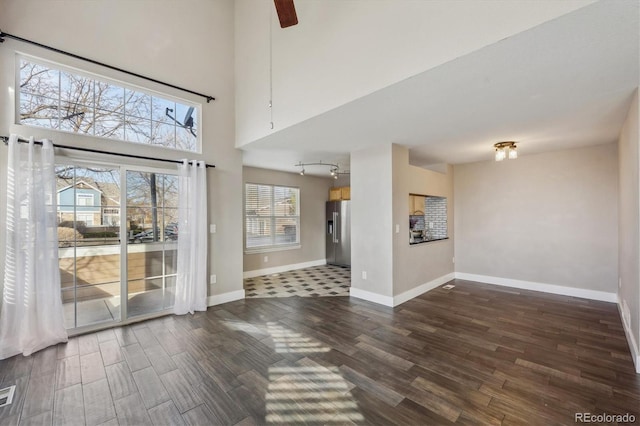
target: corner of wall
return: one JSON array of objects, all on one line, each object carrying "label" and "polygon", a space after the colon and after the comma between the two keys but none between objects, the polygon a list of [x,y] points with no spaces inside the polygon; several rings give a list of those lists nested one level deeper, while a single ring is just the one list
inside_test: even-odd
[{"label": "corner of wall", "polygon": [[633,362],[637,373],[640,374],[640,348],[632,330],[630,323],[630,314],[628,311],[628,306],[622,299],[618,298],[617,305],[624,331],[630,351]]},{"label": "corner of wall", "polygon": [[234,301],[241,300],[245,298],[245,290],[238,290],[236,291],[228,292],[220,294],[215,294],[207,297],[207,306],[209,307]]},{"label": "corner of wall", "polygon": [[637,344],[640,340],[640,170],[640,132],[639,128],[640,118],[639,89],[635,88],[627,116],[620,132],[618,140],[618,189],[619,193],[618,220],[618,250],[619,254],[618,271],[619,286],[618,291],[618,304],[622,322],[637,370],[640,372],[640,349]]}]

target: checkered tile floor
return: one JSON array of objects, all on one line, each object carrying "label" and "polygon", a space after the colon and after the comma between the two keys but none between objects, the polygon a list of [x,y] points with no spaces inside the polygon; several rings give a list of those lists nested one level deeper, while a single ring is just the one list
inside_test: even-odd
[{"label": "checkered tile floor", "polygon": [[316,297],[349,296],[350,280],[351,276],[350,268],[331,265],[324,265],[280,273],[244,279],[245,298],[286,297],[298,296],[303,297]]}]

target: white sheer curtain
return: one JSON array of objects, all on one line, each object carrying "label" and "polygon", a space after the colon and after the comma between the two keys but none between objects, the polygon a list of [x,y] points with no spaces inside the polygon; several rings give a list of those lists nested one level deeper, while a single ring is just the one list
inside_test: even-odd
[{"label": "white sheer curtain", "polygon": [[58,247],[56,209],[56,184],[54,166],[54,149],[51,141],[45,140],[40,148],[31,137],[29,144],[19,143],[17,136],[11,135],[8,148],[6,231],[6,250],[2,306],[0,314],[0,360],[21,353],[27,355],[54,344],[67,341],[67,333],[64,325],[58,259]]},{"label": "white sheer curtain", "polygon": [[207,222],[207,207],[206,164],[201,161],[190,161],[184,160],[182,164],[178,166],[179,172],[179,210],[177,270],[176,293],[174,308],[174,313],[180,315],[197,311],[205,311],[207,307],[207,247],[208,243]]}]

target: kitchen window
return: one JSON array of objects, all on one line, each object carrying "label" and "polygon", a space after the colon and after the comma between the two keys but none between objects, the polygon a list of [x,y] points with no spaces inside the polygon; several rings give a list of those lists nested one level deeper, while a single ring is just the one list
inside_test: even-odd
[{"label": "kitchen window", "polygon": [[247,183],[245,187],[245,248],[247,252],[256,252],[299,247],[300,241],[300,213],[299,198],[300,192],[299,188],[271,185]]},{"label": "kitchen window", "polygon": [[17,59],[18,72],[17,79],[18,96],[16,120],[17,124],[40,127],[60,131],[100,137],[134,143],[194,152],[200,152],[200,105],[172,98],[167,95],[158,94],[103,77],[83,72],[38,59],[19,55]]}]

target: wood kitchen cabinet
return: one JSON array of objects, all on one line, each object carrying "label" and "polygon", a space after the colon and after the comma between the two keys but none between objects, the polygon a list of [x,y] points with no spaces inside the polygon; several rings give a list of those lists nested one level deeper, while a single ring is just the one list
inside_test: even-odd
[{"label": "wood kitchen cabinet", "polygon": [[351,199],[350,194],[350,187],[341,187],[341,194],[342,200],[349,200]]},{"label": "wood kitchen cabinet", "polygon": [[424,215],[425,206],[426,198],[425,196],[417,195],[409,195],[409,215]]},{"label": "wood kitchen cabinet", "polygon": [[334,201],[341,200],[341,188],[330,188],[329,193],[329,201]]},{"label": "wood kitchen cabinet", "polygon": [[350,200],[350,187],[334,187],[329,189],[329,201],[348,200]]}]

